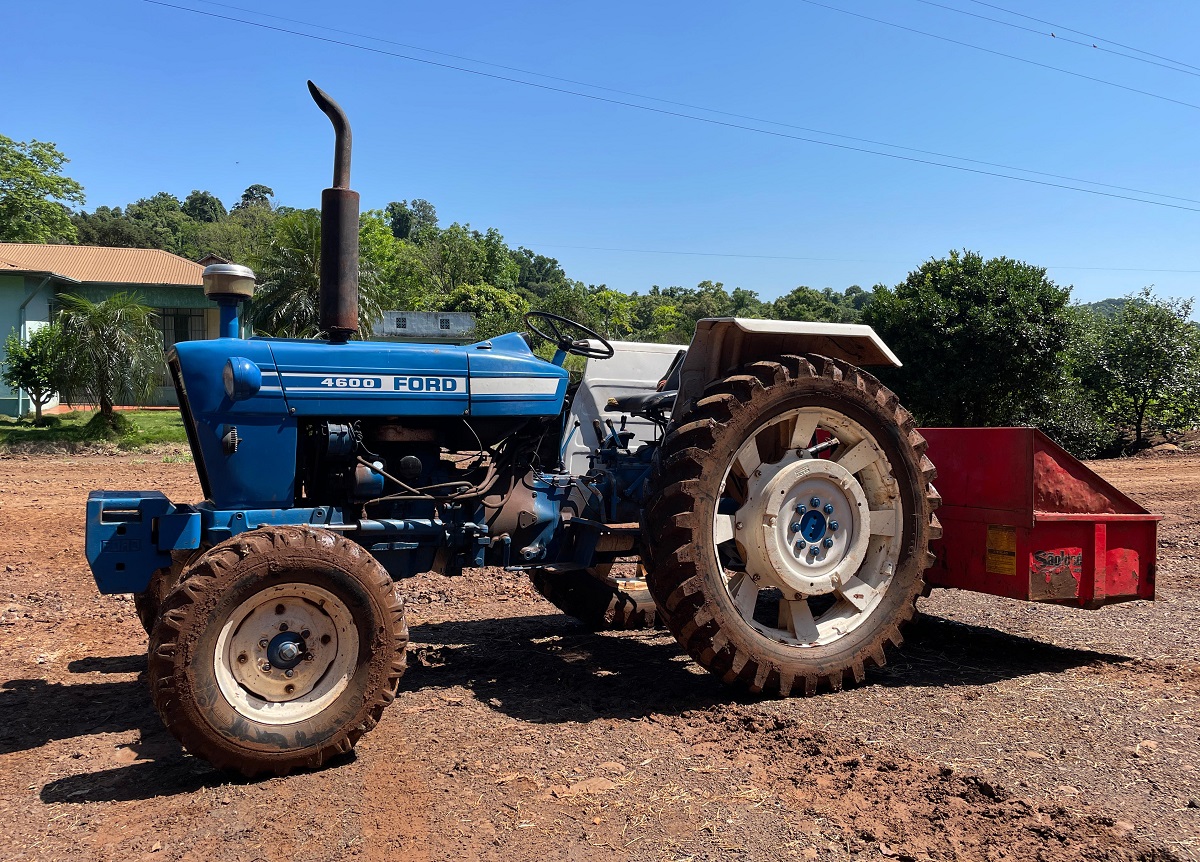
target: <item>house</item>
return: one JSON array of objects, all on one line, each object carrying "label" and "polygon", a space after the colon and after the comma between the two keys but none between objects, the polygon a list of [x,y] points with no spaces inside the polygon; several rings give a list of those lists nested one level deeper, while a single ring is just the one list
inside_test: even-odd
[{"label": "house", "polygon": [[[70,292],[96,302],[118,292],[136,293],[142,303],[154,309],[165,349],[180,341],[217,337],[218,315],[217,307],[203,296],[202,284],[203,265],[160,250],[59,245],[0,243],[0,340],[14,330],[24,339],[53,318],[59,296]],[[0,414],[22,415],[31,408],[24,392],[15,392],[0,383]],[[167,378],[163,378],[151,404],[172,405],[177,403],[173,387]]]},{"label": "house", "polygon": [[384,311],[380,320],[374,325],[372,338],[376,340],[422,342],[468,343],[474,338],[476,323],[475,314],[467,312],[426,312],[400,311]]}]

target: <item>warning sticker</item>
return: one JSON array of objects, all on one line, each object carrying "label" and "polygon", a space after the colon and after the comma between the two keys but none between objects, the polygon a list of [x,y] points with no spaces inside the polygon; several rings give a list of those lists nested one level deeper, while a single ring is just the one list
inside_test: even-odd
[{"label": "warning sticker", "polygon": [[1016,575],[1016,527],[1001,525],[988,525],[987,530],[986,555],[985,572],[1006,575]]}]

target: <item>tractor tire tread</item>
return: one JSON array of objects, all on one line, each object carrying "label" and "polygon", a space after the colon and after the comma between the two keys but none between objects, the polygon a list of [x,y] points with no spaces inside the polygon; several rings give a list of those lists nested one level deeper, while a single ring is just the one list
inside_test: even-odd
[{"label": "tractor tire tread", "polygon": [[[295,770],[317,768],[332,757],[350,751],[361,736],[377,724],[385,707],[393,701],[401,678],[406,670],[408,633],[403,603],[391,578],[364,548],[340,536],[300,526],[282,526],[257,529],[231,538],[196,557],[181,573],[177,585],[163,598],[161,614],[152,632],[148,656],[148,675],[153,702],[169,731],[189,752],[210,762],[216,769],[239,772],[250,779],[263,774],[286,775]],[[297,552],[345,555],[345,566],[360,564],[371,573],[360,578],[384,610],[381,626],[374,634],[375,644],[391,646],[391,656],[381,662],[382,678],[374,677],[355,717],[333,735],[303,750],[258,757],[241,755],[219,741],[189,699],[181,696],[181,677],[190,661],[196,644],[182,639],[197,616],[210,610],[238,564],[250,557],[267,557],[272,572],[280,556]]]},{"label": "tractor tire tread", "polygon": [[[903,643],[902,630],[915,615],[915,602],[924,590],[923,571],[932,560],[927,543],[942,534],[934,511],[942,502],[932,484],[937,470],[925,454],[927,443],[916,429],[916,422],[894,394],[874,376],[842,360],[807,354],[749,363],[731,375],[711,383],[683,415],[682,423],[665,434],[648,486],[652,490],[643,520],[643,545],[654,549],[647,557],[648,585],[658,607],[660,617],[681,645],[697,661],[728,683],[752,692],[775,696],[812,695],[823,689],[837,691],[864,681],[868,670],[885,667],[888,653]],[[767,660],[756,659],[749,648],[737,645],[737,633],[721,631],[710,608],[695,539],[708,533],[695,516],[703,492],[701,478],[713,470],[712,451],[718,447],[726,425],[767,398],[775,387],[794,382],[875,404],[896,430],[896,443],[909,449],[923,493],[924,522],[916,528],[908,564],[923,567],[909,582],[899,609],[850,659],[832,667],[809,670],[778,666]]]}]

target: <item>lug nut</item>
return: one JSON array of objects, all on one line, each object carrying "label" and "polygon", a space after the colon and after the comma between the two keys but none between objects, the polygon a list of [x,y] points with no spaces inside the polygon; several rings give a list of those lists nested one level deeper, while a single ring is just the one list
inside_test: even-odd
[{"label": "lug nut", "polygon": [[795,509],[797,514],[803,514],[806,510],[806,506],[803,504],[798,504]]},{"label": "lug nut", "polygon": [[285,685],[285,692],[288,694],[292,694],[295,690],[295,686],[291,684]]},{"label": "lug nut", "polygon": [[270,664],[268,663],[264,663],[261,668],[263,672],[270,672],[272,668]]},{"label": "lug nut", "polygon": [[303,659],[310,662],[313,661],[314,657],[312,653],[309,652],[304,655]]},{"label": "lug nut", "polygon": [[260,648],[265,649],[268,647],[268,641],[264,638],[259,641]]},{"label": "lug nut", "polygon": [[812,509],[819,509],[821,506],[821,502],[820,498],[814,496],[809,502]]},{"label": "lug nut", "polygon": [[243,664],[247,662],[248,658],[245,653],[241,653],[238,657],[237,661]]},{"label": "lug nut", "polygon": [[803,552],[805,546],[805,542],[797,542],[795,545],[794,550],[797,555]]},{"label": "lug nut", "polygon": [[797,533],[801,530],[801,526],[799,522],[791,524],[790,528],[793,533]]},{"label": "lug nut", "polygon": [[289,679],[293,677],[295,672],[291,669],[289,669],[285,671],[285,677],[289,678]]},{"label": "lug nut", "polygon": [[819,553],[819,546],[814,544],[810,546],[809,551],[809,555],[815,555]]},{"label": "lug nut", "polygon": [[822,510],[827,514],[832,514],[834,511],[834,507],[831,503],[827,503]]},{"label": "lug nut", "polygon": [[823,544],[825,548],[831,548],[834,544],[834,540],[830,537],[824,539]]},{"label": "lug nut", "polygon": [[838,531],[840,524],[835,520],[829,522],[828,526],[831,531]]}]

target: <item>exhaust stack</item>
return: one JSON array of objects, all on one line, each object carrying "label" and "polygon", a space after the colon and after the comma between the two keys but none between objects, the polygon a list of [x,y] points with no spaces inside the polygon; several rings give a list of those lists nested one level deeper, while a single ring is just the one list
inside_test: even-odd
[{"label": "exhaust stack", "polygon": [[349,121],[340,106],[310,80],[308,86],[314,101],[329,118],[335,130],[335,149],[333,187],[322,190],[321,214],[320,306],[319,325],[333,343],[343,343],[358,332],[359,210],[359,194],[349,188],[352,139]]}]

